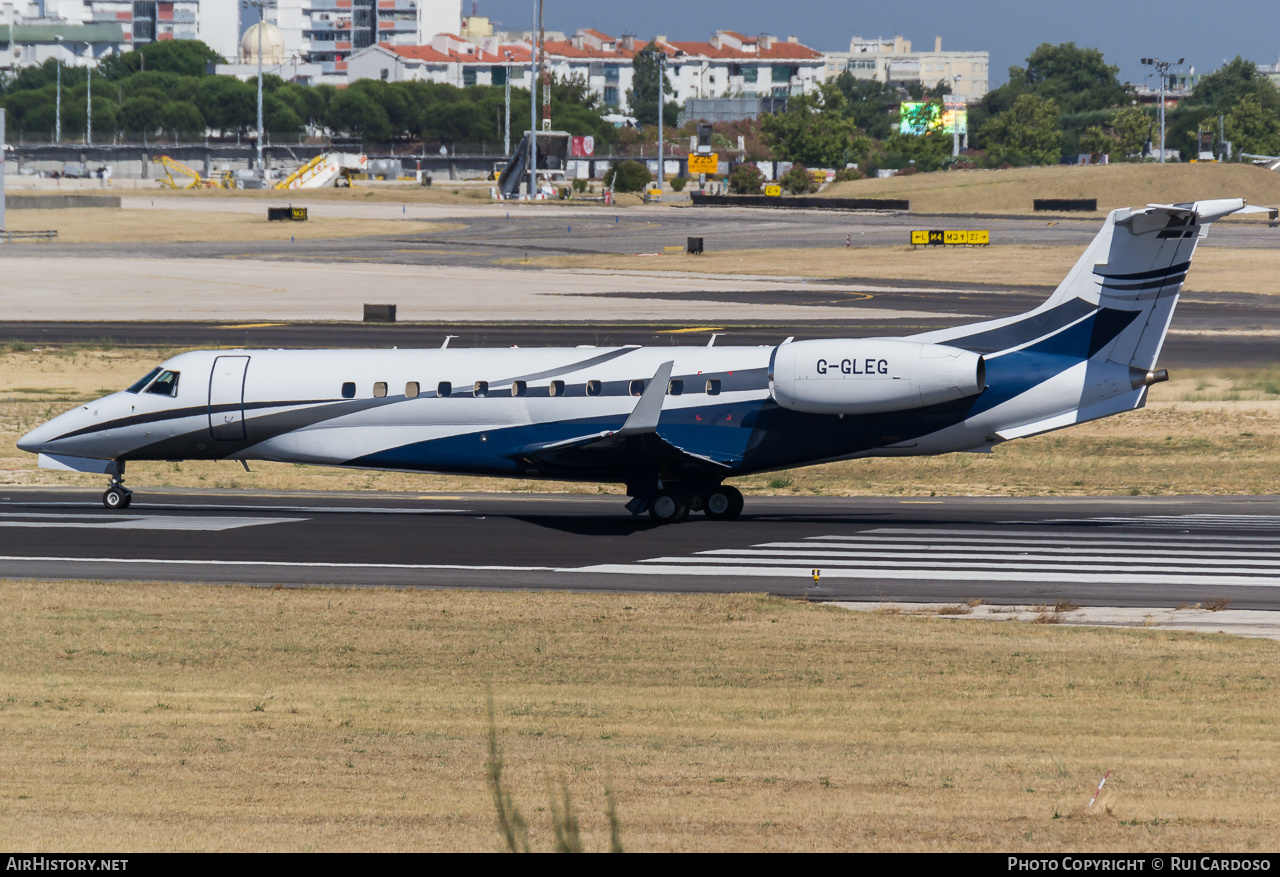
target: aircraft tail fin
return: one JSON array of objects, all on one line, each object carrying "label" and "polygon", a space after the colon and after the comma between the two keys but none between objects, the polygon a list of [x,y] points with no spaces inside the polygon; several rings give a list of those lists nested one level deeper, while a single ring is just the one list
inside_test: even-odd
[{"label": "aircraft tail fin", "polygon": [[1198,241],[1205,236],[1209,224],[1234,212],[1267,212],[1266,208],[1247,208],[1241,198],[1168,205],[1155,204],[1136,210],[1125,208],[1111,211],[1098,234],[1045,303],[1030,312],[1017,316],[913,336],[913,340],[947,344],[988,355],[1023,350],[1115,363],[1144,373],[1154,369]]}]

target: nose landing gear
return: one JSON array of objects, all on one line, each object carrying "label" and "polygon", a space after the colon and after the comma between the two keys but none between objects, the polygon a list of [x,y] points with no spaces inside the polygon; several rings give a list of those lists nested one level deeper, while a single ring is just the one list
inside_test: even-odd
[{"label": "nose landing gear", "polygon": [[123,482],[125,467],[125,461],[116,461],[116,471],[111,476],[110,484],[102,497],[102,504],[109,510],[117,510],[128,508],[132,499],[132,491],[125,488]]}]

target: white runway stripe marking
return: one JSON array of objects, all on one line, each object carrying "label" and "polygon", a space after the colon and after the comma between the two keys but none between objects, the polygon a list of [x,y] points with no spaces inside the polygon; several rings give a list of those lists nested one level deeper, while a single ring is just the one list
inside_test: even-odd
[{"label": "white runway stripe marking", "polygon": [[901,537],[905,536],[952,537],[964,537],[968,540],[999,541],[1004,543],[1023,538],[1072,540],[1090,543],[1099,542],[1119,542],[1123,544],[1137,544],[1141,542],[1158,545],[1168,545],[1192,542],[1247,542],[1257,544],[1274,544],[1269,540],[1255,536],[1172,534],[1160,539],[1150,538],[1151,534],[1145,534],[1141,537],[1125,536],[1122,530],[1101,530],[1067,529],[1035,530],[1013,529],[1002,531],[989,529],[889,528],[877,528],[846,536],[827,536],[811,537],[816,541],[844,541],[864,538],[869,535]]},{"label": "white runway stripe marking", "polygon": [[[845,535],[822,535],[796,541],[763,542],[749,547],[707,549],[686,557],[659,556],[630,564],[600,564],[581,571],[643,575],[667,575],[770,577],[807,580],[813,568],[821,569],[823,579],[860,579],[938,581],[1043,582],[1115,585],[1179,585],[1280,587],[1280,541],[1258,536],[1186,535],[1153,538],[1148,532],[1142,539],[1115,529],[1102,534],[1069,530],[1009,528],[963,529],[881,527]],[[1234,521],[1228,528],[1240,529]]]},{"label": "white runway stripe marking", "polygon": [[[822,568],[822,579],[869,579],[1047,583],[1184,585],[1241,586],[1280,586],[1280,578],[1268,578],[1233,576],[1175,575],[1087,574],[1083,573],[980,570],[830,569]],[[808,578],[810,567],[774,567],[726,566],[701,568],[683,563],[668,565],[634,565],[610,564],[579,568],[577,572],[677,576],[682,575],[747,577]]]},{"label": "white runway stripe marking", "polygon": [[1060,519],[1048,520],[1043,523],[1097,523],[1120,524],[1139,527],[1177,528],[1184,527],[1207,529],[1271,529],[1280,530],[1280,516],[1265,515],[1189,514],[1187,515],[1163,515],[1098,517],[1083,519]]},{"label": "white runway stripe marking", "polygon": [[[1207,546],[1197,545],[1195,550],[1176,550],[1167,546],[1162,549],[1131,549],[1120,546],[1102,548],[1097,550],[1079,546],[1024,546],[1003,544],[966,547],[964,543],[939,545],[927,543],[919,544],[913,541],[900,544],[905,548],[932,556],[944,556],[941,552],[962,552],[961,556],[969,556],[977,552],[985,552],[996,556],[1004,554],[1021,555],[1034,554],[1061,561],[1072,561],[1075,555],[1127,558],[1159,559],[1175,555],[1180,558],[1191,557],[1219,557],[1224,551],[1201,550]],[[765,543],[748,550],[759,553],[796,554],[807,556],[865,556],[864,550],[851,550],[864,546],[869,549],[883,549],[886,543],[882,540],[864,540],[856,543],[841,543],[847,550],[840,550],[834,543],[823,544],[816,547],[811,543]],[[1233,547],[1228,551],[1232,557],[1247,558],[1280,558],[1280,551],[1238,551]],[[731,553],[739,549],[714,549],[697,553],[702,554]]]},{"label": "white runway stripe marking", "polygon": [[[1172,565],[1151,566],[1078,561],[1062,567],[1047,566],[1042,563],[986,562],[979,559],[962,562],[930,563],[926,566],[906,563],[890,554],[868,555],[877,559],[816,559],[810,562],[801,557],[791,561],[796,569],[808,570],[816,566],[839,568],[851,566],[898,569],[913,568],[923,572],[958,569],[1023,570],[1079,570],[1091,572],[1183,573],[1207,576],[1220,574],[1267,577],[1280,586],[1280,575],[1275,566],[1262,566],[1188,567]],[[753,558],[739,554],[731,557],[665,557],[646,559],[641,563],[738,564],[774,564],[787,563],[789,558],[767,557]]]}]

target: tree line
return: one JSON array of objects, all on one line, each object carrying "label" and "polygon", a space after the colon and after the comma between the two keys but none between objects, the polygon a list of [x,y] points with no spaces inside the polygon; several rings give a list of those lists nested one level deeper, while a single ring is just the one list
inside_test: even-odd
[{"label": "tree line", "polygon": [[[192,140],[244,137],[257,129],[257,77],[246,82],[206,72],[213,63],[223,63],[219,55],[197,40],[153,42],[138,50],[105,57],[96,69],[64,66],[61,70],[61,126],[64,141],[82,140],[85,135],[90,91],[94,142],[110,142],[115,138],[165,137]],[[441,83],[359,80],[345,88],[287,82],[277,75],[264,75],[263,128],[278,140],[320,134],[372,144],[400,140],[440,143],[495,144],[503,141],[505,95],[502,86],[457,87]],[[52,59],[0,79],[0,103],[6,110],[9,141],[53,139],[58,108],[58,64]],[[590,94],[583,79],[553,80],[550,104],[557,128],[610,143],[618,134],[602,117],[606,109]],[[513,87],[511,95],[511,127],[513,143],[529,125],[530,92]]]},{"label": "tree line", "polygon": [[[905,135],[897,131],[903,92],[898,85],[856,79],[846,72],[812,94],[790,98],[786,112],[761,119],[762,138],[775,157],[812,166],[841,168],[852,162],[870,173],[880,168],[930,170],[948,167],[993,167],[1055,164],[1078,153],[1111,153],[1113,160],[1139,156],[1159,146],[1158,108],[1139,104],[1132,87],[1118,82],[1118,67],[1106,64],[1100,51],[1068,44],[1042,44],[1027,58],[1027,65],[1010,67],[1009,80],[969,109],[969,151],[955,159],[951,134]],[[1280,155],[1280,91],[1250,62],[1239,57],[1198,81],[1191,95],[1166,113],[1166,147],[1194,157],[1199,150],[1201,132],[1212,132],[1215,145],[1223,138],[1232,144],[1234,153]],[[942,82],[930,90],[916,84],[912,99],[940,99],[947,86]]]},{"label": "tree line", "polygon": [[[811,166],[841,168],[855,162],[862,174],[884,169],[1047,165],[1079,153],[1112,153],[1112,160],[1138,155],[1158,140],[1157,109],[1140,103],[1098,50],[1064,44],[1038,46],[1023,65],[1009,68],[1009,80],[969,108],[969,151],[954,159],[950,134],[904,135],[898,131],[903,99],[939,100],[947,86],[875,82],[844,73],[812,93],[790,97],[785,111],[756,120],[715,125],[714,147],[731,154],[741,137],[747,159],[783,159]],[[246,137],[257,129],[256,83],[208,73],[222,59],[202,42],[183,40],[150,43],[138,50],[106,56],[97,68],[61,67],[61,124],[64,141],[83,139],[91,87],[94,141],[173,137],[188,140]],[[373,144],[396,142],[497,144],[503,140],[504,92],[501,86],[457,87],[440,83],[358,80],[346,88],[301,85],[270,74],[264,77],[264,128],[279,141],[318,135]],[[1191,96],[1167,111],[1167,147],[1195,155],[1204,131],[1231,142],[1236,153],[1280,155],[1280,91],[1247,60],[1238,58],[1199,80]],[[637,55],[628,104],[642,127],[617,129],[602,119],[609,110],[582,78],[552,79],[552,115],[556,129],[597,138],[597,154],[654,154],[659,106],[667,124],[669,150],[692,132],[692,120],[679,130],[669,80],[660,85],[656,49],[651,45]],[[51,60],[0,77],[0,104],[6,108],[9,140],[51,140],[56,126],[58,64]],[[510,110],[513,146],[529,122],[530,92],[513,87]]]}]

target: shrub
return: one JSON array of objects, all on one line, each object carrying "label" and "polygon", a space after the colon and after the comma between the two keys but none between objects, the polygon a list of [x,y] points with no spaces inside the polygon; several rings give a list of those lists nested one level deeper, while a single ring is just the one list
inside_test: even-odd
[{"label": "shrub", "polygon": [[836,172],[835,181],[840,182],[865,179],[868,176],[861,169],[853,167],[846,167]]},{"label": "shrub", "polygon": [[805,195],[817,190],[817,186],[813,179],[812,174],[803,165],[797,164],[779,177],[778,182],[788,194],[797,195]]},{"label": "shrub", "polygon": [[669,181],[669,183],[673,191],[678,192],[683,191],[687,182],[688,182],[687,178],[677,177]]},{"label": "shrub", "polygon": [[734,194],[754,195],[759,193],[764,182],[764,175],[754,163],[738,164],[731,172],[728,179],[729,191]]},{"label": "shrub", "polygon": [[572,184],[574,192],[581,193],[586,193],[588,185],[588,180],[584,179],[574,179]]},{"label": "shrub", "polygon": [[651,177],[645,165],[633,160],[625,160],[614,165],[605,175],[604,182],[618,192],[642,192],[650,182]]},{"label": "shrub", "polygon": [[896,176],[907,176],[916,174],[920,172],[918,168],[913,165],[909,165],[902,168],[897,171]]}]

